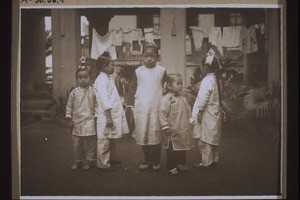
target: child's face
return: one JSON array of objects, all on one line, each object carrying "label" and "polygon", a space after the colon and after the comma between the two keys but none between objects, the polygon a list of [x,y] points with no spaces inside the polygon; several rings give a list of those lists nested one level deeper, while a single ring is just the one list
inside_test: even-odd
[{"label": "child's face", "polygon": [[181,93],[182,89],[183,82],[181,77],[176,77],[172,84],[171,84],[167,87],[169,88],[171,93],[176,94],[177,94]]},{"label": "child's face", "polygon": [[77,81],[79,85],[79,86],[83,87],[87,87],[89,85],[91,77],[90,78],[90,73],[87,71],[79,71],[77,75]]},{"label": "child's face", "polygon": [[157,55],[156,51],[152,48],[149,48],[145,49],[143,56],[143,61],[145,66],[149,68],[151,68],[155,67],[158,55]]},{"label": "child's face", "polygon": [[104,67],[103,71],[107,74],[110,75],[114,73],[114,64],[112,59],[108,65]]}]

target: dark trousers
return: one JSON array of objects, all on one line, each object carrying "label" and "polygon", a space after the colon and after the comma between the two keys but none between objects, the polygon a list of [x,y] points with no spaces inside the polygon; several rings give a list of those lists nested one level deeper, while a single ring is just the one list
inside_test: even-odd
[{"label": "dark trousers", "polygon": [[175,151],[173,148],[172,142],[170,140],[169,144],[169,148],[167,150],[166,148],[167,165],[167,169],[169,170],[173,169],[177,167],[177,165],[185,165],[186,159],[186,151]]},{"label": "dark trousers", "polygon": [[152,164],[158,164],[160,163],[161,153],[161,144],[156,144],[158,145],[143,145],[142,147],[145,158],[145,163]]}]

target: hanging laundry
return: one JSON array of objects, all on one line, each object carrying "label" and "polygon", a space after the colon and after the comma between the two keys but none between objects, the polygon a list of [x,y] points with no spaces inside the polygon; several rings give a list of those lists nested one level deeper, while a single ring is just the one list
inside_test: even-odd
[{"label": "hanging laundry", "polygon": [[220,27],[210,27],[209,32],[209,43],[210,43],[215,46],[216,46],[221,55],[223,56],[223,45],[222,47],[223,38],[222,34],[221,29]]},{"label": "hanging laundry", "polygon": [[241,43],[240,42],[241,26],[233,26],[231,27],[223,27],[223,37],[222,46],[227,47],[240,47]]},{"label": "hanging laundry", "polygon": [[194,43],[196,51],[200,51],[201,49],[204,36],[204,32],[203,28],[194,26],[190,26],[190,28],[192,32],[194,40]]},{"label": "hanging laundry", "polygon": [[113,60],[117,58],[115,47],[116,46],[112,46],[112,36],[111,32],[108,33],[104,36],[100,36],[95,29],[93,29],[92,42],[91,53],[91,57],[92,59],[96,59],[105,51],[109,51]]},{"label": "hanging laundry", "polygon": [[[141,54],[142,52],[142,42],[141,44],[142,36],[142,30],[140,29],[133,29],[128,32],[123,32],[123,34],[124,42],[129,44],[130,46],[130,51],[134,54]],[[127,46],[128,48],[128,45]]]},{"label": "hanging laundry", "polygon": [[257,39],[256,38],[256,30],[254,26],[251,26],[248,30],[246,27],[242,27],[241,34],[241,48],[244,54],[248,54],[253,53],[257,51],[258,51]]},{"label": "hanging laundry", "polygon": [[192,50],[191,39],[189,35],[187,33],[186,35],[186,54],[188,55],[192,54]]},{"label": "hanging laundry", "polygon": [[154,43],[154,37],[153,28],[144,28],[145,41],[147,42]]},{"label": "hanging laundry", "polygon": [[112,44],[115,46],[122,46],[123,38],[123,29],[119,28],[121,29],[116,30],[112,30]]}]

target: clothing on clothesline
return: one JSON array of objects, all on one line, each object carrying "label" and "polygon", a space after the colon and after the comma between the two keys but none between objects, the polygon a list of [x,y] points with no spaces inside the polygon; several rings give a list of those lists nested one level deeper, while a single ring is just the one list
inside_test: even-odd
[{"label": "clothing on clothesline", "polygon": [[96,59],[105,51],[109,51],[111,55],[112,59],[116,59],[117,57],[116,53],[115,46],[112,45],[112,36],[111,32],[110,32],[104,36],[100,36],[95,29],[93,29],[92,42],[91,53],[91,57],[92,59]]},{"label": "clothing on clothesline", "polygon": [[121,29],[117,30],[113,30],[112,33],[112,44],[115,46],[122,46],[123,40],[123,30]]},{"label": "clothing on clothesline", "polygon": [[248,54],[253,53],[259,50],[258,49],[258,48],[256,36],[256,30],[254,26],[251,26],[248,30],[246,27],[242,27],[241,34],[241,47],[244,54]]},{"label": "clothing on clothesline", "polygon": [[223,37],[222,46],[227,47],[240,47],[241,43],[240,42],[241,26],[233,26],[231,27],[223,27]]},{"label": "clothing on clothesline", "polygon": [[[128,43],[127,44],[127,46],[125,45],[124,50],[124,51],[128,51],[128,44],[130,44],[130,49],[129,49],[131,53],[142,53],[142,42],[141,44],[142,38],[142,30],[140,29],[133,29],[128,32],[123,32],[123,36],[125,44]],[[126,52],[125,53],[126,55]],[[127,53],[128,55],[128,52]]]},{"label": "clothing on clothesline", "polygon": [[190,26],[190,28],[192,32],[194,40],[194,43],[196,51],[200,51],[201,49],[204,36],[204,32],[203,28],[194,26]]},{"label": "clothing on clothesline", "polygon": [[213,44],[212,45],[216,46],[222,56],[223,56],[223,45],[222,47],[223,38],[222,34],[221,29],[220,27],[210,27],[209,32],[209,43]]}]

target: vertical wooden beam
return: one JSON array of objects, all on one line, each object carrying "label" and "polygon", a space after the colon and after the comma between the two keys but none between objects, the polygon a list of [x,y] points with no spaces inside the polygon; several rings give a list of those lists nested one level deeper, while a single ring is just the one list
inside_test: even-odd
[{"label": "vertical wooden beam", "polygon": [[57,96],[61,96],[66,97],[67,91],[69,91],[72,87],[76,86],[76,79],[75,74],[76,70],[79,65],[79,60],[81,56],[80,26],[80,15],[78,10],[72,9],[54,9],[51,11],[52,21],[52,45],[53,51],[52,55],[53,59],[53,94]]},{"label": "vertical wooden beam", "polygon": [[160,12],[161,20],[161,62],[162,66],[166,67],[168,73],[180,73],[182,76],[184,84],[185,85],[187,84],[185,79],[186,57],[186,9],[182,8],[161,8],[161,14]]}]

